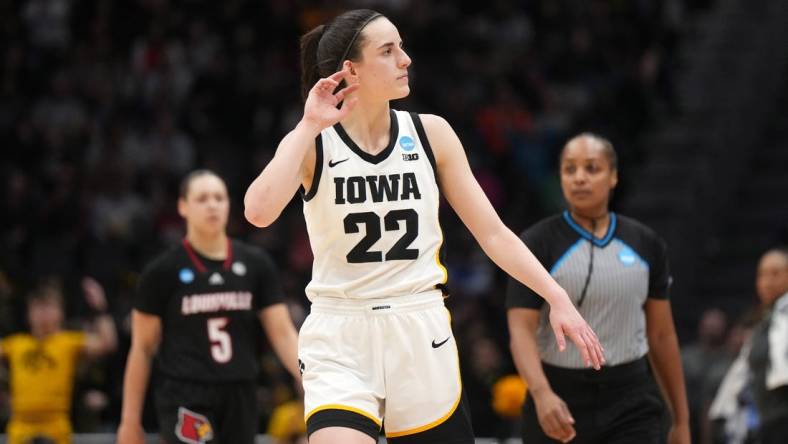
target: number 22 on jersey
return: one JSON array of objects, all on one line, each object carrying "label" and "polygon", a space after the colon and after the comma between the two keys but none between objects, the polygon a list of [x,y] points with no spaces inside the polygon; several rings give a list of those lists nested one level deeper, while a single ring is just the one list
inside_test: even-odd
[{"label": "number 22 on jersey", "polygon": [[[344,219],[345,234],[359,233],[359,224],[365,224],[365,235],[359,242],[346,256],[348,263],[382,262],[384,258],[382,252],[369,250],[381,237],[381,221],[379,216],[373,212],[349,213]],[[382,220],[386,231],[397,231],[400,227],[399,221],[405,221],[405,233],[391,248],[385,255],[385,260],[412,260],[418,258],[419,250],[408,248],[418,235],[418,215],[414,209],[399,209],[388,212]]]}]

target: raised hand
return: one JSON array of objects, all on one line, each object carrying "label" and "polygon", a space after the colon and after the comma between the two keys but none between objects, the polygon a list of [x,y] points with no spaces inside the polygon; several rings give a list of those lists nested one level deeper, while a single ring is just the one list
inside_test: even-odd
[{"label": "raised hand", "polygon": [[[345,101],[345,98],[359,87],[358,83],[350,85],[334,93],[336,89],[340,84],[343,79],[347,80],[350,75],[349,68],[341,70],[326,78],[320,79],[311,89],[306,100],[304,108],[304,120],[316,126],[319,131],[337,123],[350,113],[357,102],[357,98],[351,98]],[[341,102],[343,102],[341,107],[337,109],[337,105]]]},{"label": "raised hand", "polygon": [[574,342],[581,354],[583,360],[586,366],[592,366],[598,370],[605,362],[602,347],[596,335],[569,300],[570,299],[566,298],[564,300],[551,305],[549,319],[555,335],[558,346],[560,351],[564,351],[566,347],[566,336]]},{"label": "raised hand", "polygon": [[84,277],[81,282],[81,284],[85,299],[88,305],[97,312],[102,312],[106,311],[108,307],[104,289],[93,277]]}]

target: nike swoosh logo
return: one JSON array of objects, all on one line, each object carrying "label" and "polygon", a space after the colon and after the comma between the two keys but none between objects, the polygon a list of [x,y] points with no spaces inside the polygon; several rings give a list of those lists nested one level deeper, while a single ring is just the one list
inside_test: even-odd
[{"label": "nike swoosh logo", "polygon": [[432,348],[437,348],[441,346],[447,342],[450,338],[451,337],[447,337],[446,339],[438,343],[436,343],[434,339],[432,342]]},{"label": "nike swoosh logo", "polygon": [[328,166],[331,168],[332,168],[337,165],[350,159],[348,158],[338,161],[335,162],[331,160],[328,162]]}]

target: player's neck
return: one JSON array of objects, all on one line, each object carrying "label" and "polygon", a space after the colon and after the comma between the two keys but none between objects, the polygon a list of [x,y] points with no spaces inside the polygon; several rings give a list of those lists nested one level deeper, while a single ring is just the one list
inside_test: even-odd
[{"label": "player's neck", "polygon": [[218,260],[226,259],[227,253],[227,245],[228,239],[226,233],[222,232],[218,233],[219,234],[208,235],[200,233],[194,230],[188,232],[186,238],[193,249],[201,255],[211,259]]},{"label": "player's neck", "polygon": [[608,229],[610,222],[610,214],[606,206],[605,208],[583,211],[576,209],[571,209],[570,213],[573,220],[586,230],[591,233],[596,237],[600,238],[604,236]]},{"label": "player's neck", "polygon": [[349,115],[341,122],[342,126],[353,141],[364,151],[374,155],[382,151],[390,143],[389,136],[391,124],[389,102],[377,103],[368,103],[360,101]]}]

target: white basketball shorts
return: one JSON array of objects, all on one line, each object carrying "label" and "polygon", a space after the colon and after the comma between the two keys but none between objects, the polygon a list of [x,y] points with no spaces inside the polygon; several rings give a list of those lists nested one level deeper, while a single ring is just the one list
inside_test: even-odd
[{"label": "white basketball shorts", "polygon": [[438,426],[451,417],[460,403],[462,390],[457,347],[450,325],[450,315],[444,304],[441,292],[436,290],[409,296],[374,300],[350,300],[331,298],[315,298],[299,335],[299,357],[302,363],[305,398],[305,418],[308,424],[315,413],[329,410],[354,413],[370,420],[380,429],[385,419],[386,437],[393,438],[420,433]]}]

